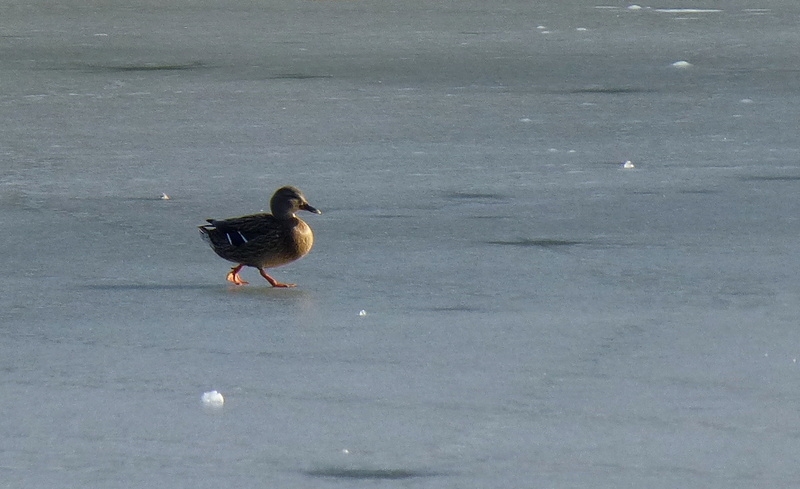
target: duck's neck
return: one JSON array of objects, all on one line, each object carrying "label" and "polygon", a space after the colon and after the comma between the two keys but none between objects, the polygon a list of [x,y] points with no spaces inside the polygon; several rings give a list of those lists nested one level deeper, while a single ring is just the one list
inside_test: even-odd
[{"label": "duck's neck", "polygon": [[288,207],[279,206],[275,206],[271,208],[272,215],[278,219],[287,220],[296,217],[294,212],[292,208]]}]

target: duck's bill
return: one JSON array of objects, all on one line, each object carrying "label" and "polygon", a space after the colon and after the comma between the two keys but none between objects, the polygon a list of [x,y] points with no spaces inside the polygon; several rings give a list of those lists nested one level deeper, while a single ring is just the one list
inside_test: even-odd
[{"label": "duck's bill", "polygon": [[318,209],[308,204],[304,204],[301,208],[302,209],[312,213],[319,214],[323,213]]}]

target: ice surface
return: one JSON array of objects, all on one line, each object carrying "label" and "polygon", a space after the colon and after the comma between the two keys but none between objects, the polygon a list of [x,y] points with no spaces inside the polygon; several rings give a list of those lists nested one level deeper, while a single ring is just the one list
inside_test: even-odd
[{"label": "ice surface", "polygon": [[665,13],[716,13],[723,11],[720,9],[713,9],[691,8],[656,8],[655,11]]},{"label": "ice surface", "polygon": [[[431,487],[692,487],[715,488],[790,487],[798,481],[798,399],[800,180],[797,2],[775,2],[754,12],[752,2],[732,0],[718,13],[672,14],[579,2],[416,2],[290,1],[260,2],[79,2],[10,2],[0,14],[0,224],[0,383],[0,468],[8,487]],[[228,269],[198,238],[196,229],[207,217],[240,215],[265,209],[275,187],[296,184],[326,213],[308,220],[315,233],[314,250],[304,259],[273,271],[277,279],[300,285],[281,291],[259,283],[234,288],[224,280]],[[207,416],[197,397],[213,386],[225,386],[225,415]],[[675,60],[690,60],[693,69],[674,69]],[[639,169],[620,171],[628,159]]]}]

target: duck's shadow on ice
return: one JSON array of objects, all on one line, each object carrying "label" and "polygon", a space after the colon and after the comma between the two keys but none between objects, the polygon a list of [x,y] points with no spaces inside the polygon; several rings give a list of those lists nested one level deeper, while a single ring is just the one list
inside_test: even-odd
[{"label": "duck's shadow on ice", "polygon": [[84,288],[92,290],[127,292],[133,291],[152,292],[162,292],[171,291],[175,292],[190,291],[198,291],[215,292],[235,294],[242,294],[250,296],[259,295],[280,295],[284,297],[295,297],[304,295],[308,292],[299,288],[277,288],[267,285],[255,285],[241,286],[222,284],[215,284],[90,284],[84,285]]},{"label": "duck's shadow on ice", "polygon": [[213,284],[88,284],[83,286],[88,289],[98,290],[119,291],[137,291],[180,290],[210,290],[223,288],[224,286]]},{"label": "duck's shadow on ice", "polygon": [[303,471],[303,474],[312,477],[319,478],[353,480],[396,480],[420,478],[427,478],[442,475],[441,473],[422,470],[398,468],[377,468],[329,467],[320,468]]}]

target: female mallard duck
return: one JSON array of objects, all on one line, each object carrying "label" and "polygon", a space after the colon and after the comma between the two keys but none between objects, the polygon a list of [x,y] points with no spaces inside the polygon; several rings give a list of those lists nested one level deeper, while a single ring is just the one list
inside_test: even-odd
[{"label": "female mallard duck", "polygon": [[257,268],[262,276],[274,287],[291,287],[295,285],[280,283],[265,272],[265,268],[277,267],[294,261],[306,255],[313,246],[313,234],[311,228],[302,220],[294,215],[299,209],[318,214],[322,212],[310,205],[300,190],[291,186],[285,186],[276,191],[270,201],[271,214],[263,213],[221,220],[207,219],[208,225],[199,226],[201,236],[220,257],[237,264],[227,275],[227,280],[237,285],[243,285],[249,283],[240,279],[239,272],[245,266]]}]

